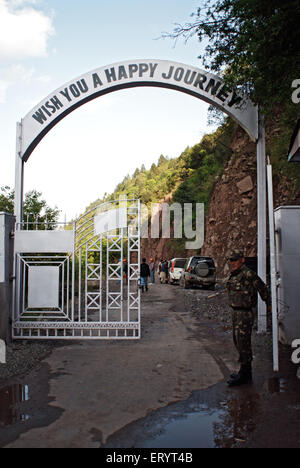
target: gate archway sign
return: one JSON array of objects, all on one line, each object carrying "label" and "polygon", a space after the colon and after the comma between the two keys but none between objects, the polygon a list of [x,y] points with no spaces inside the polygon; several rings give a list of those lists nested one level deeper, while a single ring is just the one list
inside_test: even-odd
[{"label": "gate archway sign", "polygon": [[239,122],[253,140],[257,140],[257,110],[249,100],[245,101],[241,107],[241,98],[236,92],[226,89],[224,83],[219,77],[193,67],[177,63],[165,61],[128,61],[99,68],[65,84],[49,95],[29,112],[23,120],[22,151],[22,159],[26,161],[35,147],[47,132],[64,117],[78,107],[91,100],[105,94],[121,89],[139,86],[155,86],[175,89],[192,95],[218,107]]},{"label": "gate archway sign", "polygon": [[[266,276],[266,205],[265,144],[264,127],[259,118],[258,108],[248,99],[244,99],[235,91],[229,89],[221,78],[204,70],[184,64],[162,60],[132,60],[117,63],[98,68],[70,81],[54,91],[34,107],[17,125],[16,175],[15,194],[15,208],[16,222],[21,224],[22,218],[23,194],[23,176],[24,164],[43,137],[61,120],[77,108],[96,98],[114,91],[135,87],[143,87],[147,86],[173,89],[193,96],[215,106],[237,121],[257,145],[258,232],[258,272],[263,280]],[[259,303],[259,327],[261,331],[265,329],[265,313],[263,303]]]}]

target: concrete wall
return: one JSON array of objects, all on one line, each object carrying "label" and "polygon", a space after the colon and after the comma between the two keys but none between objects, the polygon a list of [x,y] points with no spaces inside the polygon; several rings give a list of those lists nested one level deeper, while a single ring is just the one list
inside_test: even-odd
[{"label": "concrete wall", "polygon": [[279,329],[280,329],[280,341],[291,344],[294,339],[300,339],[300,238],[299,234],[300,230],[300,206],[284,206],[276,208],[275,213],[276,249],[277,279],[279,279],[278,294]]},{"label": "concrete wall", "polygon": [[12,282],[11,278],[13,274],[13,238],[11,235],[14,230],[15,219],[13,215],[1,212],[0,215],[0,339],[6,340],[6,342],[10,340],[11,334],[12,299]]}]

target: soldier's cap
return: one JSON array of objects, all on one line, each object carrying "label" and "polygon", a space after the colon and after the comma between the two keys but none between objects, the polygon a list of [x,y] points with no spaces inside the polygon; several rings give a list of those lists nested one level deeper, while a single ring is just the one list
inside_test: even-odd
[{"label": "soldier's cap", "polygon": [[228,260],[231,261],[235,261],[239,259],[244,257],[244,255],[243,251],[239,250],[233,250],[232,252],[231,250],[229,257],[228,255]]}]

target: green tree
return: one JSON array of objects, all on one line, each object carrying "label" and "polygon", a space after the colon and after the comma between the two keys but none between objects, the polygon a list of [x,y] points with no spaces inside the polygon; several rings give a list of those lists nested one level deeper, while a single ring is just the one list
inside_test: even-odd
[{"label": "green tree", "polygon": [[[33,229],[33,224],[37,222],[40,223],[34,227],[34,228],[45,229],[46,225],[48,229],[53,228],[58,220],[58,218],[60,211],[57,207],[53,208],[49,207],[44,199],[41,199],[42,193],[35,190],[31,190],[25,194],[25,197],[23,205],[23,219],[25,223],[28,223],[28,229]],[[14,212],[14,190],[7,186],[1,187],[0,200],[0,211],[4,211],[13,214]]]},{"label": "green tree", "polygon": [[157,167],[155,163],[154,162],[151,166],[150,171],[151,175],[153,176],[157,175],[158,171]]},{"label": "green tree", "polygon": [[254,102],[258,104],[266,110],[291,100],[291,85],[294,80],[300,77],[300,0],[206,0],[193,16],[193,22],[177,26],[172,33],[167,35],[177,38],[181,36],[189,37],[196,34],[200,41],[205,41],[205,52],[198,58],[202,58],[205,67],[217,72],[223,72],[225,81],[232,87],[237,87],[251,97]]},{"label": "green tree", "polygon": [[163,155],[160,155],[157,166],[159,167],[160,166],[166,163],[167,162],[167,158]]},{"label": "green tree", "polygon": [[0,201],[0,212],[4,212],[13,214],[14,210],[14,190],[13,190],[8,186],[3,186],[2,188],[1,186]]}]

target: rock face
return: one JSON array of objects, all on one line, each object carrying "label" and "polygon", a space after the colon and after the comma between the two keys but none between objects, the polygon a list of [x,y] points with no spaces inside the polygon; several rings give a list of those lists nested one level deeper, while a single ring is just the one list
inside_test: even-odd
[{"label": "rock face", "polygon": [[[169,260],[175,257],[186,258],[197,253],[197,251],[193,250],[185,250],[179,249],[178,245],[174,237],[174,227],[172,223],[170,225],[170,238],[163,238],[162,234],[161,211],[158,211],[159,222],[159,237],[155,238],[151,237],[151,219],[148,220],[148,227],[145,232],[148,232],[148,238],[142,238],[141,245],[141,258],[146,258],[149,263],[150,258],[154,258],[157,264],[160,260],[165,259]],[[168,194],[163,200],[160,200],[160,205],[165,203],[172,204],[172,195]]]},{"label": "rock face", "polygon": [[214,257],[217,266],[218,276],[222,278],[228,274],[228,268],[226,259],[229,253],[232,249],[237,248],[244,250],[246,256],[256,256],[256,224],[257,220],[256,211],[256,151],[255,146],[243,132],[239,132],[232,145],[232,156],[228,162],[223,174],[217,178],[212,194],[207,214],[205,241],[202,251],[202,254]]},{"label": "rock face", "polygon": [[176,256],[176,250],[169,247],[165,239],[143,239],[142,241],[141,254],[141,258],[146,258],[149,263],[150,258],[154,258],[157,263],[162,259],[166,259],[168,260]]},{"label": "rock face", "polygon": [[[243,250],[246,257],[257,257],[257,188],[256,149],[255,144],[251,142],[241,128],[231,144],[232,156],[228,162],[223,174],[218,177],[213,189],[207,213],[206,224],[205,242],[201,253],[213,257],[216,263],[219,278],[226,277],[229,271],[226,259],[229,252],[236,248]],[[284,177],[273,177],[274,191],[274,207],[289,204],[299,204],[299,199],[293,200],[291,196],[291,188],[292,182]]]}]

